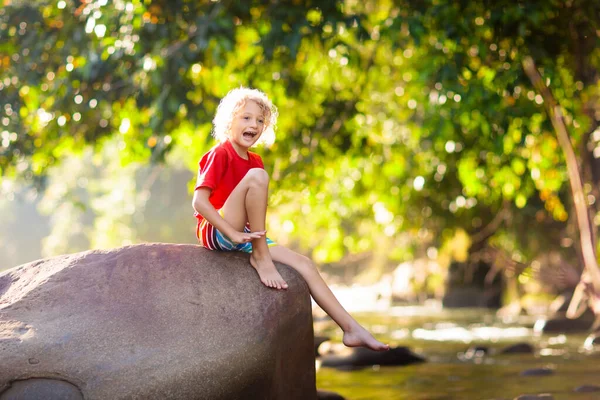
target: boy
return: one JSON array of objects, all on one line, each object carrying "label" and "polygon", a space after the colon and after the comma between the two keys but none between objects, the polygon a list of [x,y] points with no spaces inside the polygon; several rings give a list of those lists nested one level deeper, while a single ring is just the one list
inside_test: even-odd
[{"label": "boy", "polygon": [[361,346],[380,351],[389,350],[389,346],[378,341],[342,307],[322,278],[313,262],[309,258],[276,244],[267,237],[265,226],[269,178],[260,156],[248,150],[260,141],[272,141],[277,120],[277,109],[264,93],[255,89],[241,88],[232,90],[221,100],[214,119],[213,135],[220,143],[203,156],[199,164],[199,170],[193,201],[197,223],[197,236],[201,245],[211,250],[250,252],[250,263],[256,270],[262,283],[268,287],[279,290],[287,289],[288,285],[277,271],[273,261],[282,262],[298,271],[308,284],[311,294],[317,303],[344,331],[343,343],[351,348]]}]

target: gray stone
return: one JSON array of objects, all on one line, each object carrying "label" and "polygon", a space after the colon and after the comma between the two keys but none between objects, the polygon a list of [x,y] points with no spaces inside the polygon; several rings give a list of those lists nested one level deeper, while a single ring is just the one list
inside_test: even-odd
[{"label": "gray stone", "polygon": [[600,334],[599,332],[595,332],[591,334],[586,338],[586,339],[583,346],[587,351],[592,351],[597,350],[600,345]]},{"label": "gray stone", "polygon": [[554,370],[547,368],[531,368],[533,369],[528,369],[521,372],[520,375],[523,376],[547,376],[552,375],[554,374]]},{"label": "gray stone", "polygon": [[317,390],[317,399],[320,400],[345,400],[345,398],[339,394],[335,392],[323,390]]},{"label": "gray stone", "polygon": [[320,345],[325,342],[330,340],[330,337],[326,336],[316,336],[314,337],[315,357],[319,357],[320,355],[319,350],[318,350]]},{"label": "gray stone", "polygon": [[583,385],[576,387],[574,390],[574,392],[583,393],[596,392],[600,391],[600,386],[594,385]]},{"label": "gray stone", "polygon": [[[92,251],[46,259],[16,267],[0,274],[0,399],[32,398],[53,391],[68,390],[87,399],[316,399],[313,333],[310,297],[306,283],[292,268],[281,264],[276,265],[289,286],[288,291],[277,291],[263,286],[245,254],[212,252],[195,245],[145,244],[104,251]],[[29,397],[13,396],[19,390],[27,390]]]},{"label": "gray stone", "polygon": [[535,322],[534,331],[537,333],[551,334],[564,333],[580,333],[589,331],[592,327],[595,321],[596,317],[590,309],[577,318],[573,319],[567,318],[564,313],[556,313],[556,315],[549,319],[541,319]]},{"label": "gray stone", "polygon": [[338,356],[334,355],[322,356],[322,366],[334,368],[342,370],[352,370],[364,368],[375,365],[386,366],[399,366],[408,365],[425,362],[425,358],[415,353],[411,349],[401,346],[392,348],[388,351],[380,352],[361,347],[352,349],[352,353],[347,356]]},{"label": "gray stone", "polygon": [[517,343],[508,346],[504,348],[499,352],[502,354],[530,354],[534,353],[534,348],[531,344],[527,343]]},{"label": "gray stone", "polygon": [[482,345],[476,345],[469,347],[465,352],[463,356],[464,361],[465,360],[473,360],[488,355],[490,352],[490,348],[486,346]]}]

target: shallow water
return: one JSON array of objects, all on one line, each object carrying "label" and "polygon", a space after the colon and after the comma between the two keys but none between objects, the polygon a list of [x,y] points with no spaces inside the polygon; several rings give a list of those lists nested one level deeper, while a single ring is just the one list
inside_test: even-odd
[{"label": "shallow water", "polygon": [[[427,359],[425,363],[396,367],[376,367],[355,371],[343,371],[322,367],[317,371],[317,388],[339,393],[349,400],[368,399],[425,399],[429,400],[480,399],[512,399],[520,395],[550,393],[555,400],[570,399],[584,400],[600,398],[600,392],[586,393],[573,392],[575,388],[584,385],[600,385],[600,354],[585,351],[582,346],[588,333],[573,335],[539,335],[534,333],[533,326],[536,318],[523,316],[510,320],[501,320],[491,311],[469,309],[449,310],[421,307],[398,307],[385,314],[371,313],[355,314],[357,320],[373,331],[377,337],[393,346],[406,346]],[[534,354],[493,354],[511,344],[525,342],[535,346]],[[340,342],[340,332],[329,322],[316,322],[314,334],[332,336],[332,342]],[[491,350],[489,355],[469,358],[464,355],[468,348],[475,345],[488,346]],[[519,376],[523,370],[542,367],[553,369],[554,373],[549,376]]]}]

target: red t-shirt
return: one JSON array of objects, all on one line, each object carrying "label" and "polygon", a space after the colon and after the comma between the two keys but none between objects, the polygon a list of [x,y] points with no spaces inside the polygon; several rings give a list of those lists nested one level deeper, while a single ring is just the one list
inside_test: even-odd
[{"label": "red t-shirt", "polygon": [[[201,187],[206,187],[212,189],[209,199],[210,202],[216,210],[222,208],[226,200],[237,185],[251,168],[259,168],[264,169],[264,165],[261,157],[257,154],[252,152],[248,152],[248,160],[241,158],[229,141],[217,145],[204,155],[200,161],[197,181],[195,190]],[[195,215],[199,223],[204,219],[197,211]]]}]

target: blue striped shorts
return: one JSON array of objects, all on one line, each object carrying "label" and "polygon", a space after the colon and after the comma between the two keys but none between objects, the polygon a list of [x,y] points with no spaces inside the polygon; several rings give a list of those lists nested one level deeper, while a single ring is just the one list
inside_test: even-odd
[{"label": "blue striped shorts", "polygon": [[[239,251],[247,253],[252,253],[252,242],[241,243],[235,244],[226,236],[205,219],[204,219],[197,224],[196,234],[200,245],[210,250],[231,251]],[[267,245],[270,247],[276,245],[276,243],[267,237]],[[244,227],[244,232],[248,233],[251,232],[249,224]],[[223,215],[222,211],[218,210],[220,214]]]}]

